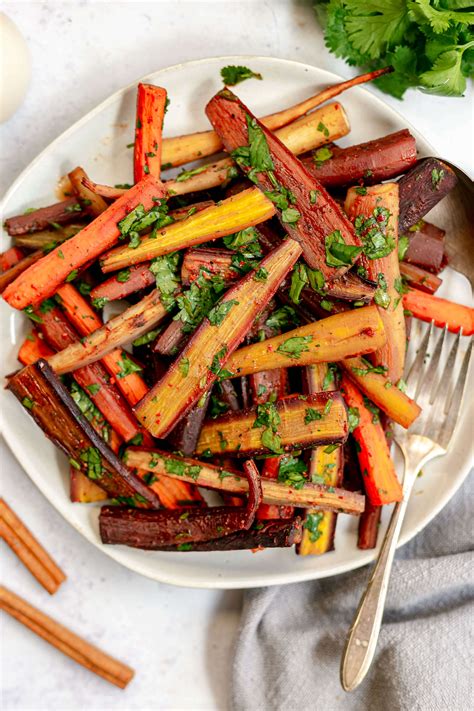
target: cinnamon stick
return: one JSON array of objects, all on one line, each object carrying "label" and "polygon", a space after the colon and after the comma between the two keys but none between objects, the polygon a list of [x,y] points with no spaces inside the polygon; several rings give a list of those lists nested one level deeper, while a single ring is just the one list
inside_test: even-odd
[{"label": "cinnamon stick", "polygon": [[1,585],[0,590],[0,608],[16,619],[56,648],[86,668],[100,676],[109,682],[124,689],[134,676],[134,670],[90,644],[62,625],[43,613],[9,590]]},{"label": "cinnamon stick", "polygon": [[50,594],[54,594],[62,583],[66,580],[66,576],[21,520],[13,511],[4,500],[0,498],[0,535],[37,580]]}]

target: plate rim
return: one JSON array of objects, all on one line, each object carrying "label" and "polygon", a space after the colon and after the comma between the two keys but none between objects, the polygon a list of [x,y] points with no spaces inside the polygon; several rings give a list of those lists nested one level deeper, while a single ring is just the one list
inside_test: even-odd
[{"label": "plate rim", "polygon": [[[200,589],[244,589],[286,584],[333,577],[362,567],[374,561],[378,550],[370,551],[352,562],[336,564],[331,572],[315,568],[310,570],[300,570],[295,566],[294,573],[263,573],[260,577],[244,574],[238,579],[227,580],[214,574],[208,579],[193,579],[189,573],[186,580],[183,575],[175,575],[153,570],[143,561],[131,559],[123,561],[112,546],[105,548],[79,521],[70,519],[63,510],[63,506],[59,500],[52,500],[47,494],[42,485],[42,480],[23,459],[21,449],[15,451],[13,444],[14,434],[0,412],[0,430],[9,449],[21,467],[43,495],[69,525],[82,535],[85,540],[117,563],[139,574],[164,584]],[[329,82],[345,81],[343,77],[326,69],[295,60],[276,57],[269,55],[244,55],[226,55],[202,58],[178,63],[147,73],[115,91],[73,123],[48,144],[20,173],[6,192],[0,203],[0,214],[18,186],[42,158],[46,154],[57,144],[126,92],[136,86],[138,82],[143,82],[186,67],[214,62],[247,62],[267,60],[285,65],[292,65],[305,69],[319,70]],[[467,477],[471,465],[467,465],[464,471],[448,489],[446,494],[410,532],[401,536],[397,547],[401,547],[413,538],[434,519],[453,497]],[[387,110],[424,141],[431,151],[436,154],[434,147],[399,111],[388,104],[381,98],[363,86],[357,86],[352,90],[367,95],[382,107]]]}]

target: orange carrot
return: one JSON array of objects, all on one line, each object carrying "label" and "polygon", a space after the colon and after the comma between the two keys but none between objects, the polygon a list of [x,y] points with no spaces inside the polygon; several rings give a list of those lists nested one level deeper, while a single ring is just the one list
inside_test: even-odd
[{"label": "orange carrot", "polygon": [[0,294],[3,294],[9,284],[13,282],[34,263],[41,259],[44,253],[41,249],[30,253],[22,258],[8,269],[0,274]]},{"label": "orange carrot", "polygon": [[162,127],[166,108],[167,94],[165,89],[148,84],[138,84],[137,100],[134,157],[134,178],[135,184],[143,179],[149,173],[158,179],[160,177],[161,167],[162,133]]},{"label": "orange carrot", "polygon": [[383,429],[378,419],[378,415],[373,413],[367,406],[362,395],[356,386],[351,382],[347,376],[343,375],[341,385],[341,391],[348,407],[353,409],[353,414],[358,417],[358,424],[353,431],[353,435],[358,445],[358,457],[366,493],[371,505],[380,506],[402,500],[402,488],[398,480]]},{"label": "orange carrot", "polygon": [[0,254],[0,273],[6,272],[12,267],[18,263],[24,256],[24,252],[17,247],[13,246],[8,249],[4,252]]},{"label": "orange carrot", "polygon": [[414,317],[427,322],[434,321],[435,325],[439,327],[447,326],[450,332],[456,333],[462,328],[463,335],[467,336],[474,334],[474,309],[467,306],[462,305],[440,298],[416,289],[410,289],[403,297],[403,304],[405,309],[411,312]]},{"label": "orange carrot", "polygon": [[[88,335],[103,325],[101,319],[79,292],[72,284],[65,284],[57,292],[61,299],[62,306],[68,318],[81,336]],[[115,382],[131,406],[133,406],[147,394],[148,388],[140,375],[136,372],[129,373],[123,377],[118,377],[122,371],[122,365],[124,358],[124,352],[120,349],[116,349],[102,358],[102,362],[111,375],[116,376]]]},{"label": "orange carrot", "polygon": [[74,236],[50,252],[30,267],[8,286],[3,295],[6,301],[14,308],[23,309],[30,305],[35,305],[56,292],[58,287],[73,273],[111,247],[117,242],[121,233],[118,223],[133,211],[140,204],[146,210],[152,209],[157,199],[164,197],[164,188],[152,175],[146,177],[110,206],[92,222]]},{"label": "orange carrot", "polygon": [[17,357],[22,365],[30,365],[32,364],[41,358],[46,358],[53,354],[54,352],[39,335],[38,330],[34,329],[26,338],[21,346]]}]

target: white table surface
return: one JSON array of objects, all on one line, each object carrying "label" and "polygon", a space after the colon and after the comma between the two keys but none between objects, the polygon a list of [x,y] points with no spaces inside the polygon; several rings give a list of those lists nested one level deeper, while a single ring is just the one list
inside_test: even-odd
[{"label": "white table surface", "polygon": [[[2,621],[2,708],[6,710],[133,709],[226,709],[234,641],[242,600],[240,592],[199,591],[160,585],[124,569],[83,540],[46,502],[2,443],[0,453],[3,494],[68,574],[68,580],[53,598],[48,596],[6,547],[2,546],[1,581],[42,609],[138,670],[127,691],[120,691],[73,663],[6,615]],[[0,194],[51,140],[116,89],[156,69],[190,59],[231,54],[258,54],[288,58],[317,65],[348,77],[356,72],[328,54],[311,8],[312,3],[276,0],[117,2],[56,2],[16,2],[3,2],[0,8],[16,22],[30,46],[33,65],[32,83],[24,104],[10,121],[0,127]],[[415,125],[443,156],[469,171],[473,170],[472,91],[463,99],[446,99],[410,92],[404,102],[383,97]]]}]

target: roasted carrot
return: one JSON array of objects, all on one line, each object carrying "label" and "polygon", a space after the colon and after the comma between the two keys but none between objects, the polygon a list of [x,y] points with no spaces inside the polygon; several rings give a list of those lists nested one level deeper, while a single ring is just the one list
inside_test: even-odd
[{"label": "roasted carrot", "polygon": [[58,287],[77,270],[109,248],[119,239],[121,233],[119,223],[140,204],[147,211],[154,206],[156,200],[160,200],[164,194],[162,185],[151,176],[147,176],[143,180],[132,188],[121,198],[111,205],[91,223],[77,234],[54,249],[29,268],[7,287],[3,295],[6,301],[15,308],[22,309],[36,304],[55,293]]},{"label": "roasted carrot", "polygon": [[428,271],[408,262],[402,261],[399,265],[401,275],[409,285],[430,294],[434,294],[442,284],[442,279]]},{"label": "roasted carrot", "polygon": [[153,259],[157,257],[223,237],[269,219],[275,214],[275,208],[272,202],[256,188],[250,188],[215,205],[190,216],[186,219],[161,228],[155,237],[144,237],[136,249],[132,249],[119,247],[108,252],[101,260],[101,265],[104,272],[108,272]]},{"label": "roasted carrot", "polygon": [[344,375],[341,384],[341,391],[348,407],[352,409],[358,420],[358,424],[353,430],[353,435],[358,445],[358,458],[367,497],[371,504],[379,506],[396,502],[402,499],[402,488],[397,477],[384,432],[377,414],[368,407],[361,393],[351,380]]},{"label": "roasted carrot", "polygon": [[[297,553],[301,555],[320,555],[334,549],[334,540],[337,518],[337,512],[323,512],[316,509],[308,509],[306,514],[303,526],[303,533],[301,542],[297,547]],[[341,486],[343,476],[344,458],[343,447],[332,447],[318,446],[311,450],[308,471],[309,481],[335,487]],[[332,392],[337,389],[334,377],[326,364],[308,365],[305,370],[305,390],[309,393],[317,393],[326,390]]]},{"label": "roasted carrot", "polygon": [[205,505],[203,498],[198,489],[194,484],[149,472],[145,469],[136,469],[137,474],[158,496],[162,506],[168,509],[174,509],[196,505],[200,506]]},{"label": "roasted carrot", "polygon": [[[120,392],[110,381],[108,373],[100,363],[94,363],[85,367],[75,370],[73,376],[76,381],[86,392],[104,417],[125,441],[132,439],[140,432],[140,426]],[[45,302],[34,314],[35,320],[39,321],[38,326],[46,341],[54,350],[59,351],[72,343],[79,341],[79,336],[75,330],[59,308],[52,303]]]},{"label": "roasted carrot", "polygon": [[30,365],[41,358],[46,359],[55,352],[51,349],[40,335],[37,329],[33,329],[31,333],[26,338],[21,346],[17,358],[23,366]]},{"label": "roasted carrot", "polygon": [[5,220],[5,228],[10,236],[16,236],[46,229],[54,225],[62,225],[84,217],[87,212],[79,202],[76,197],[74,197],[46,207],[30,211],[21,215],[13,216]]},{"label": "roasted carrot", "polygon": [[418,162],[399,182],[399,197],[400,201],[399,220],[399,231],[403,233],[422,219],[457,183],[457,175],[450,166],[435,158],[426,158]]},{"label": "roasted carrot", "polygon": [[320,271],[328,282],[336,278],[349,268],[362,250],[360,241],[352,225],[338,205],[318,181],[309,174],[302,164],[280,140],[259,122],[244,104],[229,89],[224,89],[214,96],[206,107],[206,114],[221,138],[227,151],[231,152],[241,169],[252,178],[277,206],[277,214],[282,225],[291,237],[300,242],[306,260],[311,267]]},{"label": "roasted carrot", "polygon": [[274,403],[270,403],[236,413],[227,413],[216,419],[205,422],[200,435],[196,451],[201,454],[206,453],[221,454],[239,457],[243,456],[272,453],[276,454],[308,448],[320,444],[326,445],[345,442],[348,433],[346,411],[341,397],[337,394],[318,393],[314,395],[289,397]]},{"label": "roasted carrot", "polygon": [[[125,456],[129,467],[146,470],[156,476],[164,475],[202,487],[213,489],[241,496],[248,490],[248,485],[240,470],[234,469],[226,469],[197,459],[185,458],[158,450],[149,450],[132,447],[126,450]],[[261,478],[263,503],[304,508],[318,508],[322,510],[332,510],[353,514],[360,514],[364,509],[365,497],[343,489],[308,483],[297,487],[271,479]]]},{"label": "roasted carrot", "polygon": [[[357,85],[371,81],[384,74],[393,71],[390,66],[382,69],[360,75],[349,80],[329,86],[311,97],[291,107],[269,115],[261,119],[262,123],[271,130],[276,130],[283,126],[287,125],[350,88]],[[212,154],[222,150],[222,144],[220,139],[214,131],[207,131],[194,134],[165,138],[163,142],[163,153],[162,157],[163,163],[178,166]]]},{"label": "roasted carrot", "polygon": [[363,270],[367,278],[379,285],[373,299],[378,306],[387,338],[386,343],[371,356],[374,364],[386,366],[388,377],[395,385],[403,375],[406,349],[406,334],[402,298],[404,288],[400,275],[398,252],[398,185],[393,182],[365,188],[349,188],[345,203],[345,211],[353,222],[364,243],[364,253],[361,257],[358,269]]},{"label": "roasted carrot", "polygon": [[[71,343],[65,348],[50,359],[50,363],[55,371],[61,374],[94,362],[105,357],[119,347],[141,336],[157,325],[168,313],[162,303],[160,294],[156,288],[141,300],[93,331],[79,342]],[[127,370],[126,367],[118,370]]]},{"label": "roasted carrot", "polygon": [[84,227],[85,223],[75,223],[73,224],[58,226],[54,229],[41,230],[33,233],[28,233],[20,235],[16,235],[14,238],[15,243],[18,247],[33,250],[42,249],[47,251],[68,239],[76,234]]},{"label": "roasted carrot", "polygon": [[21,258],[17,263],[13,265],[7,270],[0,274],[0,294],[3,294],[9,284],[13,282],[33,264],[42,258],[43,254],[44,254],[42,250],[38,250]]},{"label": "roasted carrot", "polygon": [[[87,336],[103,326],[101,319],[75,287],[71,284],[65,284],[57,292],[60,298],[62,307],[71,322],[81,336]],[[131,368],[124,368],[124,364],[130,360],[128,356],[122,349],[116,349],[103,357],[102,362],[109,372],[116,379],[114,381],[132,407],[144,397],[148,389],[143,379],[137,371],[128,372]]]},{"label": "roasted carrot", "polygon": [[108,494],[93,481],[88,478],[82,471],[78,471],[75,467],[71,466],[70,469],[70,485],[69,483],[70,498],[73,503],[94,503],[108,499]]},{"label": "roasted carrot", "polygon": [[10,269],[23,259],[25,253],[19,248],[15,246],[12,246],[4,252],[0,254],[0,273],[2,274]]},{"label": "roasted carrot", "polygon": [[364,550],[376,548],[377,542],[378,532],[380,524],[382,510],[382,506],[375,506],[368,501],[367,500],[365,509],[359,519],[357,548]]},{"label": "roasted carrot", "polygon": [[316,153],[303,159],[303,163],[308,170],[312,174],[326,187],[335,187],[354,184],[361,181],[369,185],[393,178],[403,173],[417,161],[416,140],[406,128],[395,133],[367,142],[343,148],[332,146],[323,155]]},{"label": "roasted carrot", "polygon": [[279,284],[301,254],[301,247],[292,240],[287,240],[262,260],[258,269],[250,272],[225,294],[223,298],[203,321],[179,357],[162,378],[135,409],[138,418],[151,434],[158,437],[166,436],[176,424],[214,383],[230,355],[245,336],[257,316],[273,296]]},{"label": "roasted carrot", "polygon": [[407,293],[403,295],[403,304],[405,309],[411,313],[414,317],[427,322],[433,321],[437,327],[447,327],[450,332],[456,333],[461,329],[464,336],[471,336],[474,332],[474,309],[470,307],[458,304],[423,292],[417,289],[409,289]]},{"label": "roasted carrot", "polygon": [[357,353],[369,353],[381,347],[385,342],[386,337],[381,319],[376,306],[368,306],[327,317],[317,322],[312,322],[278,336],[240,348],[228,359],[226,367],[234,377],[276,368],[309,365],[316,363],[338,361]]},{"label": "roasted carrot", "polygon": [[134,179],[135,183],[139,182],[145,175],[150,174],[157,178],[160,178],[161,168],[162,136],[163,121],[166,109],[167,93],[165,89],[154,85],[138,83],[137,100],[134,154]]},{"label": "roasted carrot", "polygon": [[143,264],[137,265],[116,273],[108,279],[95,287],[91,291],[91,299],[98,304],[102,305],[109,301],[122,299],[155,283],[156,279],[155,275],[150,271],[148,262]]},{"label": "roasted carrot", "polygon": [[80,412],[61,380],[54,374],[43,359],[34,364],[25,367],[9,379],[8,387],[22,404],[26,411],[41,428],[49,439],[67,454],[72,465],[100,484],[111,497],[130,497],[137,506],[155,507],[159,505],[159,500],[155,492],[148,488],[141,479],[125,466],[106,444]]},{"label": "roasted carrot", "polygon": [[412,424],[422,411],[415,401],[410,398],[391,382],[384,373],[383,368],[377,368],[363,358],[357,357],[352,357],[342,361],[341,365],[347,374],[356,384],[360,390],[394,421],[407,428]]},{"label": "roasted carrot", "polygon": [[88,205],[88,212],[95,217],[99,215],[107,209],[107,204],[103,198],[87,188],[84,182],[88,177],[83,168],[78,166],[72,171],[68,175],[71,185],[79,200]]}]

